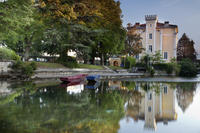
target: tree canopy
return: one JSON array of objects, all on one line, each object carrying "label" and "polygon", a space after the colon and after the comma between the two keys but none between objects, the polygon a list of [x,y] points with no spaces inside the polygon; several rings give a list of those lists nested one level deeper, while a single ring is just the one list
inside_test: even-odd
[{"label": "tree canopy", "polygon": [[195,44],[193,40],[192,40],[184,33],[178,42],[177,51],[177,60],[180,61],[185,58],[188,58],[194,61],[195,59],[196,61],[196,53],[194,48],[194,44]]},{"label": "tree canopy", "polygon": [[76,58],[82,58],[86,63],[90,59],[96,57],[106,58],[114,54],[117,54],[123,50],[126,32],[122,26],[120,3],[113,0],[44,0],[40,0],[36,3],[31,0],[9,0],[0,3],[0,42],[6,45],[22,56],[27,60],[29,59],[31,55],[37,55],[47,53],[51,55],[58,55],[61,57],[67,56],[67,51],[72,50],[76,52],[78,57]]}]

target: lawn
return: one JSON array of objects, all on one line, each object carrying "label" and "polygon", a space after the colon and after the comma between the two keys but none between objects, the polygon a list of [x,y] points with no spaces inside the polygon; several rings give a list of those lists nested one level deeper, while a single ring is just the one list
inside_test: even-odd
[{"label": "lawn", "polygon": [[[57,63],[41,62],[36,62],[37,68],[66,68],[64,65]],[[76,68],[80,68],[93,69],[98,69],[102,70],[105,69],[101,66],[94,65],[84,64],[78,64],[78,67]]]},{"label": "lawn", "polygon": [[109,68],[113,70],[117,70],[124,69],[123,67],[112,66],[108,66]]},{"label": "lawn", "polygon": [[37,67],[40,68],[67,68],[61,64],[57,63],[53,63],[43,62],[36,62]]},{"label": "lawn", "polygon": [[81,68],[94,69],[98,69],[102,70],[105,69],[101,66],[94,65],[84,64],[78,64],[78,67]]}]

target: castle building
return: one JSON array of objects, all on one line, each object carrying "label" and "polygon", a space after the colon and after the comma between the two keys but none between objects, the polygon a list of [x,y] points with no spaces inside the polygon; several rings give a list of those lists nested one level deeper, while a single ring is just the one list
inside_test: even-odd
[{"label": "castle building", "polygon": [[141,54],[136,56],[137,59],[140,59],[145,53],[150,54],[155,54],[156,51],[160,51],[161,54],[166,62],[168,62],[172,59],[170,58],[176,58],[176,53],[178,38],[178,27],[177,25],[173,25],[166,21],[163,23],[158,22],[158,18],[157,15],[146,15],[145,18],[146,23],[145,24],[135,23],[134,27],[133,25],[132,27],[129,23],[127,29],[128,30],[128,34],[140,34],[140,35],[142,38],[142,42],[143,48],[146,50]]}]

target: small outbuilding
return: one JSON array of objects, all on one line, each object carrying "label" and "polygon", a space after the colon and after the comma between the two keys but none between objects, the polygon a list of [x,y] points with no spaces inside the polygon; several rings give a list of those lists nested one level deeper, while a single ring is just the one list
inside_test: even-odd
[{"label": "small outbuilding", "polygon": [[115,57],[117,58],[109,58],[110,67],[111,66],[121,66],[121,58]]}]

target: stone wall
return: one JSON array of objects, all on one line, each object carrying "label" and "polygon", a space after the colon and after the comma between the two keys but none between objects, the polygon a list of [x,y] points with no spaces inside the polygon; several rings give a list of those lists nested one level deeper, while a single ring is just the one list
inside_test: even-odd
[{"label": "stone wall", "polygon": [[13,92],[10,90],[9,89],[10,84],[8,82],[0,81],[0,97],[3,96],[9,95],[9,94]]},{"label": "stone wall", "polygon": [[12,66],[12,62],[10,61],[0,61],[0,74],[7,73],[11,70],[9,67],[11,64]]}]

